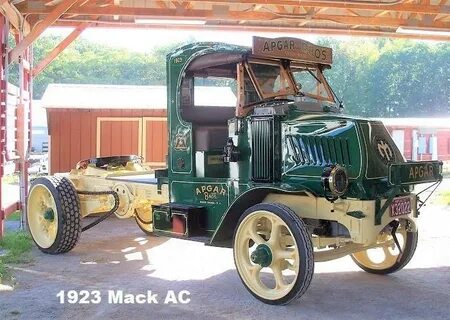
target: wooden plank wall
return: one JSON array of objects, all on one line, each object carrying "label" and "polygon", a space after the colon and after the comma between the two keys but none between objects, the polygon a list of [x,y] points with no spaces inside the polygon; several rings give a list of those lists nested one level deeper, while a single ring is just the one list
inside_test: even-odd
[{"label": "wooden plank wall", "polygon": [[[166,117],[166,110],[140,110],[124,109],[120,110],[112,109],[95,110],[91,109],[47,109],[48,125],[48,129],[50,137],[50,158],[49,156],[51,174],[59,172],[69,172],[79,160],[96,157],[96,141],[97,117]],[[116,138],[112,141],[120,141],[123,146],[128,145],[125,136],[129,135],[134,136],[133,132],[122,126],[119,130],[115,130],[111,127],[111,134]],[[167,132],[154,132],[154,134],[163,136],[167,137]],[[163,149],[167,154],[167,140],[166,145]],[[128,149],[125,146],[124,150]]]},{"label": "wooden plank wall", "polygon": [[168,136],[167,121],[153,121],[147,118],[144,118],[143,125],[145,128],[144,132],[145,132],[144,142],[146,145],[143,150],[143,153],[147,159],[151,159],[152,162],[166,162],[166,158],[167,152],[166,150],[168,141]]},{"label": "wooden plank wall", "polygon": [[[104,156],[121,155],[130,154],[140,154],[141,147],[138,145],[141,141],[140,136],[139,125],[142,120],[140,117],[136,117],[126,121],[124,118],[117,118],[123,120],[117,121],[111,121],[110,118],[102,120],[100,124],[100,150],[97,150],[97,156]],[[162,136],[162,132],[158,132],[154,133]]]}]

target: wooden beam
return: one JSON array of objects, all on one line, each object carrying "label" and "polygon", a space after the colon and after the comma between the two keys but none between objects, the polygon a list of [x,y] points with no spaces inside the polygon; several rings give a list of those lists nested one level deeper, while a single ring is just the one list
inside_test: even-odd
[{"label": "wooden beam", "polygon": [[354,25],[377,26],[387,26],[396,27],[400,26],[417,27],[425,27],[445,29],[450,29],[450,22],[437,21],[428,23],[428,22],[420,20],[416,20],[412,21],[409,19],[382,17],[343,16],[337,15],[316,15],[312,17],[312,19],[321,20],[328,20],[332,21],[337,22],[344,25]]},{"label": "wooden beam", "polygon": [[[305,19],[306,15],[293,15],[263,11],[229,11],[226,16],[216,16],[213,10],[207,10],[193,9],[184,11],[182,16],[177,9],[145,8],[111,6],[102,8],[88,6],[79,8],[76,8],[76,12],[81,15],[103,15],[112,16],[114,15],[136,17],[134,16],[149,17],[164,19],[182,20],[189,19],[201,19],[209,21],[222,20],[231,20],[238,21],[242,20],[264,22],[264,21],[285,19],[294,21],[298,23]],[[396,27],[400,26],[421,27],[431,27],[443,29],[450,29],[450,22],[437,21],[430,23],[425,23],[422,21],[411,21],[408,19],[385,17],[370,17],[329,14],[316,14],[311,17],[312,20],[331,21],[349,26],[355,25],[376,26],[387,26]],[[76,13],[68,9],[67,13]]]},{"label": "wooden beam", "polygon": [[0,9],[2,14],[7,18],[10,23],[18,32],[23,32],[26,36],[30,31],[30,25],[23,17],[19,11],[15,8],[13,6],[8,0],[0,0]]},{"label": "wooden beam", "polygon": [[[297,24],[307,19],[314,21],[334,22],[339,24],[343,27],[350,27],[354,25],[398,28],[399,26],[408,27],[416,27],[442,29],[450,29],[450,22],[440,21],[426,21],[387,17],[371,17],[325,14],[315,14],[308,16],[305,14],[277,14],[272,12],[252,11],[229,11],[226,16],[217,16],[214,11],[208,10],[187,10],[180,16],[177,9],[160,9],[138,8],[121,8],[117,15],[126,16],[138,16],[159,19],[172,19],[176,25],[175,20],[196,19],[204,20],[213,23],[219,20],[223,22],[230,21],[234,22],[243,20],[250,21],[254,21],[260,24],[264,24],[268,22],[276,22],[283,21],[287,23]],[[80,22],[86,19],[75,19],[75,21]],[[112,11],[107,11],[110,15]]]},{"label": "wooden beam", "polygon": [[63,14],[75,4],[79,0],[64,0],[56,6],[45,18],[32,29],[28,35],[9,52],[9,63],[11,63],[19,58],[23,53],[37,38]]},{"label": "wooden beam", "polygon": [[[124,7],[111,5],[107,7],[98,7],[88,6],[67,10],[66,14],[72,14],[88,16],[90,15],[105,16],[112,16],[116,15],[120,16],[137,17],[152,17],[164,19],[167,18],[181,19],[209,17],[214,17],[214,13],[212,10],[194,9],[186,10],[183,15],[179,15],[179,10],[171,8],[150,8],[146,7],[142,8],[136,7]],[[266,18],[273,18],[275,14],[268,12],[250,12],[250,14],[242,11],[229,11],[230,17],[237,17],[253,15],[257,18],[265,19]],[[33,7],[30,11],[36,14],[48,14],[49,10],[48,8],[37,9]],[[24,9],[23,13],[31,14]],[[225,18],[222,14],[221,19]]]},{"label": "wooden beam", "polygon": [[43,59],[42,59],[32,71],[32,74],[34,77],[41,73],[53,60],[57,58],[59,54],[65,50],[73,41],[77,39],[82,32],[88,27],[89,27],[89,23],[82,23],[77,27],[60,43]]},{"label": "wooden beam", "polygon": [[379,17],[384,15],[388,13],[390,13],[390,11],[382,11],[377,13],[373,16],[375,17]]},{"label": "wooden beam", "polygon": [[352,9],[347,9],[345,10],[354,16],[360,16],[360,14],[356,12]]},{"label": "wooden beam", "polygon": [[[222,24],[218,25],[210,24],[194,26],[174,24],[172,25],[137,25],[133,22],[127,23],[126,22],[102,21],[92,22],[94,23],[89,27],[110,28],[150,29],[161,30],[187,30],[206,31],[210,30],[223,31],[260,32],[266,32],[270,33],[275,32],[279,33],[302,34],[343,35],[381,37],[401,38],[446,41],[450,41],[450,36],[440,35],[408,34],[396,33],[396,28],[391,28],[391,30],[373,29],[354,29],[331,27],[307,27],[270,25]],[[73,22],[65,20],[56,22],[56,26],[65,27],[73,27]]]},{"label": "wooden beam", "polygon": [[[189,2],[195,4],[223,4],[232,5],[237,3],[251,5],[267,5],[277,6],[277,5],[298,7],[299,6],[319,8],[340,9],[347,9],[371,11],[377,11],[375,12],[385,11],[404,12],[430,14],[449,13],[449,6],[441,4],[439,5],[426,5],[410,3],[402,3],[388,4],[380,2],[368,3],[360,3],[349,1],[341,1],[335,0],[324,1],[272,0],[241,0],[238,2],[230,0],[190,0]],[[51,11],[51,7],[40,4],[29,4],[27,0],[16,5],[23,14],[46,14]],[[98,14],[103,14],[100,6],[87,5],[82,8],[74,8],[68,11],[68,13],[93,15]],[[109,12],[104,14],[113,14],[114,10],[118,15],[121,10],[125,11],[131,7],[112,6],[108,6]],[[134,7],[134,12],[152,8],[138,8]]]},{"label": "wooden beam", "polygon": [[168,8],[167,4],[163,1],[155,1],[155,5],[156,3],[158,7],[163,8]]},{"label": "wooden beam", "polygon": [[279,12],[284,14],[285,13],[289,13],[289,12],[286,8],[286,7],[279,5],[276,6],[278,11]]}]

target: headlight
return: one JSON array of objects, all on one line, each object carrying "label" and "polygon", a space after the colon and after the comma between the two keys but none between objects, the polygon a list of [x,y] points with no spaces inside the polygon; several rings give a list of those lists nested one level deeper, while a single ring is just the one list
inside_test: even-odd
[{"label": "headlight", "polygon": [[336,197],[342,196],[347,191],[348,183],[348,177],[345,169],[339,166],[329,167],[325,168],[322,177],[322,181],[325,191]]}]

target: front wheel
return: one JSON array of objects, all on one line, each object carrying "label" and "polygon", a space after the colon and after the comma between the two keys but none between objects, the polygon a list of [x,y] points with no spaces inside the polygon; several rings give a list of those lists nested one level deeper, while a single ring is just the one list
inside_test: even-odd
[{"label": "front wheel", "polygon": [[244,212],[235,231],[233,241],[235,265],[242,282],[252,295],[265,303],[279,305],[286,304],[298,298],[305,293],[311,282],[314,271],[314,265],[313,248],[311,240],[303,221],[290,209],[283,205],[272,203],[256,204]]},{"label": "front wheel", "polygon": [[[417,246],[418,238],[418,231],[412,232],[407,230],[407,220],[401,219],[391,223],[378,236],[378,246],[355,253],[354,252],[351,256],[354,262],[363,270],[370,273],[384,275],[398,271],[407,265],[414,255]],[[397,225],[395,232],[401,251],[401,253],[392,235],[392,224]]]},{"label": "front wheel", "polygon": [[81,219],[78,193],[68,178],[52,177],[40,177],[34,180],[29,193],[27,204],[27,219],[30,232],[34,241],[39,249],[45,253],[54,254],[58,254],[67,252],[74,248],[79,239],[81,232]]}]

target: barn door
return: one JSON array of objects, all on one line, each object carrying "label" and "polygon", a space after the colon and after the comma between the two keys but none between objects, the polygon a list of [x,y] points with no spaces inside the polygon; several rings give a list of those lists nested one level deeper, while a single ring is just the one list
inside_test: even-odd
[{"label": "barn door", "polygon": [[155,167],[162,167],[166,165],[167,145],[167,121],[165,117],[99,117],[97,120],[97,157],[124,155],[137,155],[142,156],[145,163]]},{"label": "barn door", "polygon": [[168,150],[168,142],[167,117],[143,117],[143,129],[142,150],[142,154],[146,163],[153,167],[161,167],[166,166],[166,158]]},{"label": "barn door", "polygon": [[97,120],[97,157],[124,155],[131,155],[129,154],[141,155],[142,145],[142,137],[140,133],[142,132],[142,118],[128,117],[99,117]]}]

